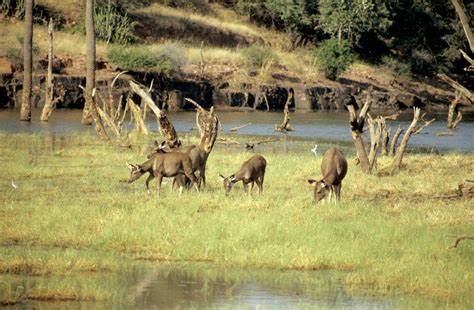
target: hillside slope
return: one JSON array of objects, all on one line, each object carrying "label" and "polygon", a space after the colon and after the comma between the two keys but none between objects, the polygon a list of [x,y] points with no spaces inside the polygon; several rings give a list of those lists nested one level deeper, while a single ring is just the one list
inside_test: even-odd
[{"label": "hillside slope", "polygon": [[[246,18],[219,4],[196,0],[191,7],[172,7],[161,4],[156,1],[134,1],[140,5],[129,6],[127,13],[135,23],[136,47],[157,49],[171,45],[178,48],[183,66],[174,75],[196,80],[204,79],[216,85],[226,82],[232,92],[255,92],[255,86],[262,86],[301,89],[314,88],[323,89],[324,94],[338,88],[342,85],[350,86],[359,91],[371,85],[387,94],[417,95],[440,104],[446,104],[454,95],[452,91],[444,85],[431,79],[415,77],[397,76],[390,68],[371,65],[359,61],[353,64],[337,82],[327,80],[314,63],[313,51],[310,47],[293,49],[287,35],[255,25]],[[68,66],[62,70],[64,74],[81,75],[83,71],[85,48],[84,36],[80,33],[82,0],[63,1],[53,0],[38,0],[37,4],[63,18],[62,28],[55,35],[55,51],[58,58],[67,60]],[[3,71],[8,71],[8,63],[4,59],[11,47],[21,48],[20,39],[22,35],[23,23],[17,19],[2,17],[0,21],[0,36],[5,39],[0,42],[0,54]],[[249,66],[247,52],[249,47],[256,44],[264,46],[275,56],[270,65],[257,68]],[[46,56],[46,25],[36,24],[33,39],[38,46],[37,60]],[[107,59],[107,52],[113,45],[98,40],[97,47],[97,54],[100,59]],[[114,66],[107,66],[98,73],[99,78],[103,76],[107,77],[113,74]]]}]

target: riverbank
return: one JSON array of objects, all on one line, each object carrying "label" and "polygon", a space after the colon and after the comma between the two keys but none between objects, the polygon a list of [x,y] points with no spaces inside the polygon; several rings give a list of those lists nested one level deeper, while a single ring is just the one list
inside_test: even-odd
[{"label": "riverbank", "polygon": [[[4,163],[0,183],[0,280],[10,288],[1,297],[2,301],[47,298],[51,300],[101,300],[120,297],[119,293],[104,289],[94,280],[101,274],[112,275],[132,267],[137,260],[157,264],[172,261],[203,261],[230,266],[266,268],[282,270],[337,270],[348,271],[343,281],[348,290],[368,290],[370,294],[382,295],[405,294],[424,297],[454,308],[469,308],[473,303],[472,244],[467,240],[454,249],[449,248],[457,235],[474,235],[472,200],[461,199],[445,200],[436,197],[453,192],[461,181],[472,177],[474,158],[473,154],[409,154],[405,159],[406,168],[395,176],[365,176],[354,164],[354,154],[348,153],[349,170],[343,186],[343,201],[337,205],[313,205],[312,192],[305,179],[319,176],[320,155],[316,158],[309,152],[310,142],[295,142],[289,154],[279,145],[263,147],[258,150],[269,160],[263,196],[244,197],[239,185],[226,197],[217,178],[217,173],[230,174],[251,154],[238,147],[218,145],[209,158],[207,172],[208,188],[199,193],[190,191],[178,196],[169,192],[169,182],[164,186],[161,199],[146,194],[142,179],[130,185],[122,182],[130,176],[124,161],[139,162],[144,160],[145,142],[130,150],[100,143],[93,134],[84,133],[52,138],[33,134],[9,134],[1,133],[0,159]],[[68,278],[89,277],[88,284],[79,287],[74,280],[44,281],[44,285],[29,286],[28,281],[20,283],[11,280],[17,276],[36,276],[37,282],[46,277],[64,276]],[[379,170],[389,165],[390,158],[380,157]],[[191,135],[184,142],[196,141]]]}]

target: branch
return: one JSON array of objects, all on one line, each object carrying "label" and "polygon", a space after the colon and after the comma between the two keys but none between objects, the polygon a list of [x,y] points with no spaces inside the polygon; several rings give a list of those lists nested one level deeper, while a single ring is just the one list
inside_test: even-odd
[{"label": "branch", "polygon": [[234,127],[228,130],[231,132],[235,132],[239,130],[248,126],[249,126],[253,124],[249,122],[249,123],[239,126]]},{"label": "branch", "polygon": [[472,52],[474,53],[474,36],[470,28],[469,23],[469,18],[466,14],[462,3],[461,0],[451,0],[455,8],[457,14],[463,27],[467,40],[468,40],[471,51]]},{"label": "branch", "polygon": [[472,103],[474,103],[474,94],[466,88],[457,82],[446,75],[444,74],[438,74],[437,76],[444,82],[448,84],[464,96]]},{"label": "branch", "polygon": [[458,244],[462,241],[465,240],[474,240],[474,236],[463,236],[456,238],[453,244],[450,248],[457,248]]},{"label": "branch", "polygon": [[184,100],[189,102],[195,106],[198,110],[206,110],[201,106],[195,101],[189,98],[185,97]]}]

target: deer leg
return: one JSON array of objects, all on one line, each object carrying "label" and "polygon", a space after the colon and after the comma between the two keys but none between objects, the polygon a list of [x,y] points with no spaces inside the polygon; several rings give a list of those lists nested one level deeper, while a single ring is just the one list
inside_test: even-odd
[{"label": "deer leg", "polygon": [[160,197],[161,183],[162,183],[163,175],[161,174],[159,174],[156,176],[157,180],[157,194],[158,198]]},{"label": "deer leg", "polygon": [[154,175],[150,173],[147,179],[146,178],[145,186],[148,194],[150,194],[151,193],[149,187],[149,183],[154,177]]},{"label": "deer leg", "polygon": [[259,194],[262,194],[263,192],[263,188],[264,176],[261,176],[261,177],[256,180],[258,180],[257,184],[259,189]]},{"label": "deer leg", "polygon": [[201,167],[200,173],[200,177],[202,181],[202,186],[205,187],[206,185],[205,169],[205,165],[202,169]]},{"label": "deer leg", "polygon": [[248,193],[248,183],[244,180],[242,181],[243,187],[243,189],[244,193]]},{"label": "deer leg", "polygon": [[341,195],[341,190],[342,184],[338,184],[336,187],[336,201],[340,201]]}]

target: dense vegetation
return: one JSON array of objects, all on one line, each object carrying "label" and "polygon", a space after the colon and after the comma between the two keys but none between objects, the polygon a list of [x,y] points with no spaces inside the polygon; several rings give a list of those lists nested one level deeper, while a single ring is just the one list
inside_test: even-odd
[{"label": "dense vegetation", "polygon": [[[349,41],[353,51],[365,58],[378,61],[384,56],[388,55],[401,61],[410,63],[413,72],[423,74],[454,69],[461,69],[458,63],[460,56],[457,50],[461,48],[468,50],[467,41],[463,39],[461,26],[450,1],[440,0],[429,1],[419,0],[405,0],[401,1],[387,0],[351,0],[347,1],[333,0],[321,0],[317,1],[303,0],[288,1],[284,0],[236,0],[227,2],[241,12],[250,16],[254,21],[289,33],[295,43],[312,42],[318,44],[322,39],[335,38],[345,39]],[[468,16],[474,16],[474,3],[465,2]]]},{"label": "dense vegetation", "polygon": [[[255,23],[284,34],[289,38],[290,44],[283,49],[289,52],[301,47],[312,49],[331,44],[325,42],[331,39],[347,42],[352,57],[376,64],[385,65],[399,75],[417,74],[430,75],[439,72],[456,72],[460,73],[465,64],[460,58],[459,47],[468,50],[461,26],[450,1],[440,0],[429,1],[419,0],[352,0],[348,1],[332,0],[311,1],[307,0],[216,0],[221,4],[248,18]],[[96,7],[96,30],[98,39],[118,44],[145,43],[135,29],[142,21],[143,17],[129,12],[148,6],[147,10],[153,6],[155,2],[144,0],[129,1],[119,0],[98,0]],[[196,0],[163,0],[158,2],[168,7],[197,12],[204,16],[204,20],[213,14],[208,2]],[[0,9],[5,15],[23,18],[23,0],[1,0]],[[47,16],[53,16],[62,22],[66,20],[49,8],[50,1],[39,1],[35,8],[35,18],[37,22],[45,21]],[[330,50],[323,48],[312,54],[321,56],[315,63],[325,64],[328,59],[333,65],[340,62]],[[179,18],[183,28],[199,26],[203,19],[195,20],[187,13]],[[474,16],[474,4],[464,0],[468,16]],[[163,19],[164,30],[175,27],[169,24],[171,20]],[[83,32],[82,21],[75,28]],[[339,74],[346,68],[342,66],[336,70]],[[192,33],[185,36],[186,40],[191,40]],[[154,18],[158,20],[164,16],[158,14]],[[330,73],[327,77],[333,79],[337,77]],[[151,27],[154,25],[142,25],[142,27]],[[320,68],[326,72],[328,68]],[[322,54],[327,50],[329,54]]]}]

